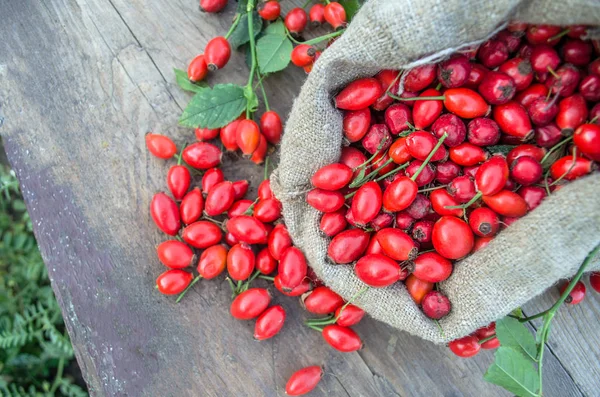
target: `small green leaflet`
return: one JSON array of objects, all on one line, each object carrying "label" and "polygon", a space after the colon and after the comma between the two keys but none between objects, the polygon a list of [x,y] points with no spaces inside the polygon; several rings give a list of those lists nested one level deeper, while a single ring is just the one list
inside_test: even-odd
[{"label": "small green leaflet", "polygon": [[195,92],[199,92],[208,87],[208,84],[204,82],[192,83],[188,78],[187,72],[174,68],[174,72],[176,76],[176,80],[180,88],[187,91]]},{"label": "small green leaflet", "polygon": [[219,128],[227,124],[235,119],[246,109],[247,103],[243,88],[239,86],[231,84],[221,84],[213,86],[213,89],[205,89],[196,94],[188,104],[180,118],[179,124],[186,127],[197,128]]},{"label": "small green leaflet", "polygon": [[258,108],[258,98],[254,91],[253,87],[251,86],[246,86],[244,89],[244,95],[247,101],[247,108],[248,108],[250,112],[255,112]]},{"label": "small green leaflet", "polygon": [[495,360],[484,376],[484,380],[497,385],[520,397],[536,397],[540,387],[538,374],[531,361],[518,351],[510,347],[502,346],[495,352]]},{"label": "small green leaflet", "polygon": [[490,153],[495,154],[501,154],[505,156],[514,148],[517,146],[513,145],[493,145],[495,146],[491,146],[487,147],[487,149]]},{"label": "small green leaflet", "polygon": [[536,361],[537,355],[537,346],[533,336],[523,323],[519,322],[519,320],[509,317],[505,317],[496,322],[496,334],[502,346],[512,347],[528,356],[532,361]]},{"label": "small green leaflet", "polygon": [[278,20],[272,23],[271,23],[264,29],[263,33],[266,34],[275,34],[283,36],[287,35],[286,34],[284,23],[280,20]]},{"label": "small green leaflet", "polygon": [[289,63],[293,46],[291,42],[285,35],[273,34],[267,34],[258,40],[256,48],[258,64],[261,74],[266,74],[276,72],[285,69]]},{"label": "small green leaflet", "polygon": [[356,13],[357,13],[361,6],[364,1],[356,0],[339,0],[338,2],[342,5],[346,12],[347,21],[350,22]]},{"label": "small green leaflet", "polygon": [[[232,47],[237,48],[246,43],[250,40],[248,32],[248,14],[244,14],[240,16],[240,22],[230,36],[228,40]],[[261,31],[262,27],[262,19],[254,10],[253,14],[253,30],[255,38]]]}]

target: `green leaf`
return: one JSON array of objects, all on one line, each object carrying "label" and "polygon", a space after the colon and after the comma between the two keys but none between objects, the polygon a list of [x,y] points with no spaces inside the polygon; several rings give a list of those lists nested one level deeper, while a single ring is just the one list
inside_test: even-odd
[{"label": "green leaf", "polygon": [[176,76],[176,80],[180,88],[187,91],[196,92],[196,93],[201,91],[204,89],[209,87],[207,83],[203,82],[199,82],[195,83],[191,82],[188,78],[187,72],[175,68],[174,71]]},{"label": "green leaf", "polygon": [[540,386],[540,382],[538,374],[533,365],[525,356],[518,351],[510,347],[502,346],[495,352],[495,360],[484,376],[484,379],[489,382],[495,384],[520,397],[536,397]]},{"label": "green leaf", "polygon": [[262,74],[273,73],[285,69],[289,63],[293,46],[291,42],[287,37],[276,34],[267,34],[259,39],[256,47],[259,69]]},{"label": "green leaf", "polygon": [[521,307],[519,307],[515,309],[510,313],[514,316],[521,317],[523,317],[523,312]]},{"label": "green leaf", "polygon": [[491,146],[487,147],[488,151],[493,154],[501,154],[505,156],[514,148],[517,147],[514,145],[494,145],[496,146]]},{"label": "green leaf", "polygon": [[505,317],[496,322],[496,334],[502,346],[513,347],[528,356],[532,361],[536,361],[537,353],[537,346],[533,336],[523,323],[519,322],[519,320],[509,317]]},{"label": "green leaf", "polygon": [[[248,32],[248,14],[244,14],[240,16],[240,21],[230,36],[228,40],[232,47],[237,48],[246,43],[250,40]],[[261,32],[262,26],[262,20],[256,11],[253,11],[253,32],[255,37]]]},{"label": "green leaf", "polygon": [[284,24],[282,20],[278,20],[272,23],[271,23],[265,28],[263,32],[265,35],[268,34],[276,34],[282,36],[286,36],[286,33]]},{"label": "green leaf", "polygon": [[227,124],[235,119],[246,109],[247,103],[243,88],[239,86],[230,84],[215,85],[212,89],[205,89],[195,95],[189,103],[180,118],[179,124],[186,127],[197,128],[219,128]]},{"label": "green leaf", "polygon": [[338,2],[342,5],[346,12],[347,21],[350,22],[362,5],[363,1],[357,0],[339,0]]}]

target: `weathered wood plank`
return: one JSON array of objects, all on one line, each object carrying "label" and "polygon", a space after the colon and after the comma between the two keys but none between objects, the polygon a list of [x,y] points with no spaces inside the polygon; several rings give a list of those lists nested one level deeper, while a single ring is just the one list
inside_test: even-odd
[{"label": "weathered wood plank", "polygon": [[[88,384],[95,395],[283,395],[282,388],[288,376],[302,365],[326,364],[327,374],[314,395],[507,395],[482,381],[482,374],[491,361],[491,353],[469,360],[456,359],[447,350],[372,321],[366,321],[357,328],[368,344],[361,353],[342,355],[326,347],[318,334],[302,326],[303,317],[296,300],[277,296],[288,312],[288,321],[282,334],[265,344],[252,341],[252,323],[235,321],[228,316],[229,290],[224,282],[202,282],[179,306],[152,290],[156,275],[162,271],[152,248],[165,238],[157,232],[146,211],[153,192],[163,189],[166,164],[147,155],[142,137],[149,130],[170,134],[182,144],[191,133],[176,126],[177,116],[189,97],[176,87],[171,68],[184,66],[216,33],[222,34],[233,13],[233,3],[222,17],[200,15],[194,2],[102,0],[41,2],[31,1],[0,3],[0,114],[6,117],[2,130],[9,157],[20,178],[40,246]],[[273,94],[272,107],[286,114],[303,79],[301,70],[291,70],[268,79],[267,88]],[[555,357],[547,355],[548,395],[581,395]],[[250,179],[256,187],[263,171],[231,154],[225,164],[227,175]],[[243,57],[237,55],[223,72],[210,81],[244,83],[246,73]],[[565,351],[561,358],[577,359]],[[300,2],[284,2],[284,9]]]}]

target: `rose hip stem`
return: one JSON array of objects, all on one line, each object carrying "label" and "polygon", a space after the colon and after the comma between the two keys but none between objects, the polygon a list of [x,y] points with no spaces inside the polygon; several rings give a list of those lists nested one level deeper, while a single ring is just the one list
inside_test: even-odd
[{"label": "rose hip stem", "polygon": [[360,290],[348,301],[341,307],[340,312],[338,316],[330,316],[325,318],[317,319],[310,319],[305,322],[306,326],[317,325],[327,325],[336,323],[338,319],[341,315],[344,309],[371,288],[367,286]]},{"label": "rose hip stem", "polygon": [[482,339],[477,342],[480,344],[480,345],[493,339],[496,338],[496,334],[494,334],[490,336]]},{"label": "rose hip stem", "polygon": [[200,275],[196,276],[178,297],[176,300],[176,303],[179,303],[188,290],[192,288],[193,285],[199,281],[202,277],[203,276]]},{"label": "rose hip stem", "polygon": [[422,193],[436,190],[440,189],[445,188],[449,185],[446,184],[445,185],[441,185],[433,187],[427,188],[422,189],[418,190],[418,193]]},{"label": "rose hip stem", "polygon": [[310,45],[317,44],[323,41],[342,35],[345,31],[345,29],[342,29],[335,32],[317,37],[310,40],[304,41],[300,41],[296,40],[287,28],[286,26],[285,28],[286,34],[290,40],[297,44],[301,44]]},{"label": "rose hip stem", "polygon": [[444,141],[448,136],[448,134],[444,133],[439,139],[437,143],[429,154],[418,169],[417,170],[410,179],[414,182],[422,171],[427,165],[431,159],[435,154]]},{"label": "rose hip stem", "polygon": [[573,136],[571,136],[553,146],[544,156],[541,160],[540,163],[542,164],[548,159],[551,154],[559,148],[573,139]]},{"label": "rose hip stem", "polygon": [[552,193],[549,187],[555,185],[565,177],[574,167],[576,163],[577,155],[577,147],[574,147],[573,152],[572,164],[571,165],[560,177],[551,183],[549,185],[548,181],[548,177],[551,169],[549,168],[546,173],[544,177],[544,186],[549,197]]},{"label": "rose hip stem", "polygon": [[228,40],[231,35],[238,25],[239,24],[241,15],[238,12],[234,17],[233,22],[229,30],[224,37],[224,38]]}]

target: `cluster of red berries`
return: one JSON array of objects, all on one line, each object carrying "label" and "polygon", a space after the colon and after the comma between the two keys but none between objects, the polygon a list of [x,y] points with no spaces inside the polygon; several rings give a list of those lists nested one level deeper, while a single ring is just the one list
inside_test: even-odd
[{"label": "cluster of red berries", "polygon": [[[164,159],[176,158],[179,163],[170,167],[167,176],[167,185],[171,196],[161,191],[154,195],[150,205],[150,215],[159,229],[174,238],[163,242],[157,246],[158,259],[168,270],[159,275],[156,281],[158,291],[166,295],[179,295],[178,301],[199,279],[214,279],[226,271],[234,296],[229,312],[234,318],[242,320],[255,319],[254,339],[263,340],[275,336],[283,327],[286,315],[281,305],[271,305],[271,293],[265,288],[250,288],[256,277],[273,282],[276,289],[286,296],[301,296],[301,302],[308,312],[320,315],[334,313],[330,318],[309,320],[308,325],[320,331],[327,342],[337,350],[345,352],[355,351],[362,347],[361,338],[348,327],[358,323],[366,313],[348,302],[320,282],[309,267],[302,252],[294,246],[286,227],[281,221],[281,203],[272,195],[269,180],[265,180],[258,186],[258,198],[253,201],[244,198],[249,188],[248,180],[227,181],[218,167],[222,154],[216,146],[205,142],[197,142],[185,147],[178,156],[176,144],[166,136],[149,133],[146,137],[147,148],[154,156]],[[321,367],[307,367],[293,375],[287,386],[288,395],[300,395],[315,387],[322,374]],[[194,187],[191,169],[204,171],[199,186]],[[196,267],[197,277],[190,268]]]},{"label": "cluster of red berries", "polygon": [[[343,148],[339,162],[322,167],[312,177],[313,188],[305,198],[311,206],[323,213],[319,228],[330,238],[328,257],[334,264],[352,264],[357,277],[370,287],[385,287],[402,280],[408,292],[429,318],[440,319],[451,311],[451,301],[434,286],[451,276],[454,262],[484,247],[502,227],[506,227],[538,206],[544,198],[570,181],[595,171],[600,155],[600,58],[591,60],[600,53],[599,43],[584,39],[587,30],[585,26],[562,27],[515,23],[486,42],[437,64],[424,65],[405,72],[385,70],[374,77],[352,81],[335,96],[335,106],[344,111],[343,134],[350,145]],[[475,355],[481,348],[496,348],[499,344],[493,323],[474,334],[450,343],[449,347],[456,354],[465,357]],[[571,293],[570,301],[575,304],[582,299],[586,287],[580,282]],[[404,90],[397,96],[401,80]]]}]

